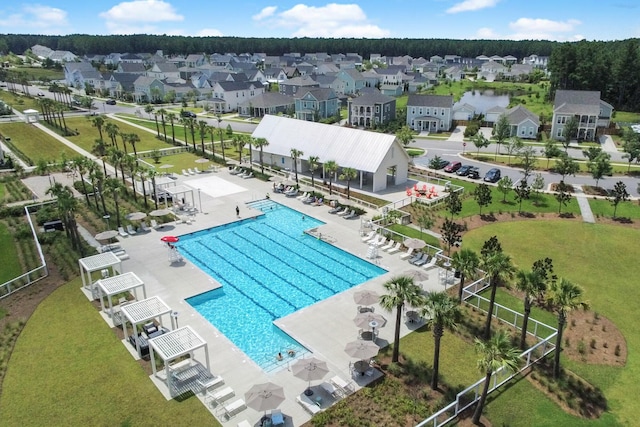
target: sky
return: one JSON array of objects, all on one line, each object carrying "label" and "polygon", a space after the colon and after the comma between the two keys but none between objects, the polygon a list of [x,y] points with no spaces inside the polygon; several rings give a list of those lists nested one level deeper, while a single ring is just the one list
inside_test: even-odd
[{"label": "sky", "polygon": [[333,2],[305,0],[296,1],[162,0],[139,0],[125,1],[95,0],[91,1],[65,0],[24,2],[20,0],[3,0],[0,5],[0,34],[38,34],[57,35],[80,34],[100,35],[127,34],[159,34],[193,36],[275,37],[384,38],[510,39],[515,40],[532,39],[561,41],[590,40],[616,40],[640,37],[640,2],[632,0],[378,0]]}]

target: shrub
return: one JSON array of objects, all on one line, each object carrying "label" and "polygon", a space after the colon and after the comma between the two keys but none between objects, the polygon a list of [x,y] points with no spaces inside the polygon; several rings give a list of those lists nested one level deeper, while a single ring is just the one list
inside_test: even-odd
[{"label": "shrub", "polygon": [[584,341],[582,340],[580,340],[577,345],[577,349],[580,354],[583,355],[586,353],[586,345]]},{"label": "shrub", "polygon": [[621,350],[621,348],[619,344],[617,344],[614,351],[615,356],[620,356]]}]

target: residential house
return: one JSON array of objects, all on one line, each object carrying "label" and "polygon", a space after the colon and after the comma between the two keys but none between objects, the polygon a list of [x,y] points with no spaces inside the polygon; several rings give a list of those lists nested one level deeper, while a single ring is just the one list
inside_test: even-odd
[{"label": "residential house", "polygon": [[169,62],[163,63],[157,63],[152,66],[147,72],[147,76],[161,80],[169,78],[178,80],[180,77],[180,72],[178,68],[175,63]]},{"label": "residential house", "polygon": [[[410,159],[402,145],[395,136],[389,134],[305,121],[271,115],[266,115],[251,135],[256,138],[264,138],[270,143],[263,147],[262,156],[263,163],[286,169],[294,169],[303,174],[308,173],[309,167],[307,159],[311,156],[317,157],[323,168],[316,171],[316,178],[326,181],[330,178],[323,165],[326,161],[334,161],[342,168],[351,168],[357,170],[357,177],[349,183],[351,187],[376,193],[386,189],[388,185],[396,186],[403,185],[407,182]],[[333,185],[346,186],[346,182],[339,179],[341,172],[339,169],[332,178]],[[298,157],[295,165],[291,153],[292,147],[304,153],[304,157]],[[252,161],[256,162],[260,161],[260,150],[252,150]]]},{"label": "residential house", "polygon": [[449,67],[444,70],[444,74],[445,78],[450,80],[453,81],[459,81],[465,78],[465,73],[461,67],[459,66],[453,66]]},{"label": "residential house", "polygon": [[139,74],[125,73],[112,73],[107,84],[109,88],[109,96],[120,99],[124,98],[126,94],[133,94],[135,91],[134,83],[140,75]]},{"label": "residential house", "polygon": [[219,106],[222,112],[238,111],[240,105],[265,92],[265,87],[261,82],[238,81],[222,81],[218,82],[215,82],[212,87],[212,94],[213,98],[223,101]]},{"label": "residential house", "polygon": [[84,89],[87,84],[93,87],[99,87],[103,76],[88,62],[83,61],[81,62],[68,62],[63,65],[63,69],[65,78],[65,82],[67,86],[79,89]]},{"label": "residential house", "polygon": [[69,51],[61,50],[55,50],[50,54],[48,58],[54,62],[59,63],[63,63],[76,61],[78,58],[76,55]]},{"label": "residential house", "polygon": [[485,121],[490,124],[495,124],[501,116],[505,113],[506,109],[506,108],[500,106],[496,106],[488,108],[485,112]]},{"label": "residential house", "polygon": [[249,117],[262,117],[268,114],[274,115],[283,114],[292,114],[295,110],[295,101],[293,97],[275,92],[265,92],[239,104],[239,108],[238,109],[239,115]]},{"label": "residential house", "polygon": [[337,73],[336,78],[344,82],[344,85],[340,86],[340,91],[336,90],[336,93],[340,95],[347,94],[345,95],[350,95],[355,93],[366,86],[366,80],[358,70],[354,69],[342,69]]},{"label": "residential house", "polygon": [[453,108],[453,120],[468,121],[472,120],[475,114],[475,107],[467,103],[456,103]]},{"label": "residential house", "polygon": [[402,95],[404,91],[404,86],[402,85],[388,84],[381,84],[379,88],[379,89],[382,94],[387,96],[398,97]]},{"label": "residential house", "polygon": [[30,48],[31,52],[39,58],[39,59],[43,60],[49,57],[53,52],[53,50],[48,47],[41,45],[38,44],[34,45]]},{"label": "residential house", "polygon": [[595,141],[598,128],[605,128],[609,126],[613,111],[613,107],[606,102],[600,99],[600,91],[595,91],[557,90],[555,96],[552,122],[551,137],[557,139],[563,139],[563,131],[566,124],[571,117],[575,117],[578,123],[577,140]]},{"label": "residential house", "polygon": [[453,97],[445,95],[426,95],[410,94],[407,103],[407,125],[412,129],[419,132],[424,131],[435,132],[450,131],[452,124]]},{"label": "residential house", "polygon": [[165,94],[164,89],[165,89],[164,84],[161,80],[155,77],[145,76],[138,76],[134,82],[134,88],[133,97],[135,102],[146,103],[163,99]]},{"label": "residential house", "polygon": [[117,73],[129,73],[133,74],[142,75],[146,74],[146,69],[143,63],[121,62],[118,66],[114,72]]},{"label": "residential house", "polygon": [[378,125],[387,123],[395,118],[396,110],[396,99],[376,91],[371,93],[364,94],[348,100],[348,123],[354,126],[369,128],[374,127]]},{"label": "residential house", "polygon": [[207,62],[204,54],[189,54],[185,59],[185,66],[190,67],[196,68],[201,66],[205,64]]},{"label": "residential house", "polygon": [[378,76],[378,81],[380,85],[402,85],[404,77],[404,71],[397,68],[387,67],[389,68],[378,68],[372,69]]},{"label": "residential house", "polygon": [[310,76],[300,77],[290,78],[284,81],[279,84],[279,92],[283,94],[295,97],[300,91],[306,91],[312,88],[320,87],[318,83]]},{"label": "residential house", "polygon": [[492,74],[496,74],[496,75],[501,73],[503,74],[507,71],[507,67],[500,63],[492,60],[489,61],[481,65],[480,70],[482,72],[490,73]]},{"label": "residential house", "polygon": [[331,89],[323,88],[312,88],[299,91],[297,96],[294,96],[295,100],[295,110],[296,118],[309,121],[317,121],[331,117],[339,114],[339,99],[335,92]]},{"label": "residential house", "polygon": [[521,105],[517,105],[517,106],[506,110],[504,114],[509,122],[511,130],[510,132],[510,136],[515,136],[524,139],[536,139],[537,137],[540,123],[538,117],[528,109]]},{"label": "residential house", "polygon": [[263,71],[266,81],[270,83],[280,83],[288,79],[287,78],[286,74],[282,68],[273,67],[271,68],[265,68]]}]

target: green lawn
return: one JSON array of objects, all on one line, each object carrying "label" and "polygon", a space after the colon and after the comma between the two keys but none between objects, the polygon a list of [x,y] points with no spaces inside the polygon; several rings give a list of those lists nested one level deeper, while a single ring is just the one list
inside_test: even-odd
[{"label": "green lawn", "polygon": [[[618,204],[616,213],[616,217],[622,218],[639,219],[640,217],[640,210],[638,207],[639,202],[635,201],[626,201]],[[613,215],[614,207],[610,201],[601,199],[589,199],[589,203],[593,213],[597,216],[608,217],[612,217]],[[631,189],[627,189],[629,192]]]},{"label": "green lawn", "polygon": [[16,249],[13,238],[10,233],[6,225],[2,222],[0,222],[0,257],[3,265],[0,269],[0,284],[12,279],[24,273],[22,270],[20,261]]},{"label": "green lawn", "polygon": [[[640,327],[635,320],[635,302],[640,296],[640,290],[635,279],[640,273],[640,269],[635,251],[629,249],[634,247],[640,236],[640,231],[633,228],[557,220],[496,223],[467,233],[464,238],[464,246],[478,250],[483,242],[493,235],[498,236],[505,252],[510,255],[518,266],[529,268],[535,260],[546,257],[552,257],[556,273],[582,286],[593,310],[612,320],[625,336],[629,350],[627,365],[623,368],[615,368],[565,361],[565,365],[586,378],[602,389],[608,400],[610,413],[598,421],[584,422],[584,425],[633,425],[640,407],[636,398],[640,388],[636,380],[640,374],[640,355],[634,351],[640,344]],[[533,387],[522,381],[523,390],[515,387],[506,391],[489,406],[488,412],[493,425],[573,425],[559,407],[538,402],[542,396],[526,407],[523,402],[537,393]],[[512,416],[519,411],[515,407],[528,413],[527,419],[517,419]],[[531,421],[546,419],[547,423]]]},{"label": "green lawn", "polygon": [[6,187],[4,183],[0,182],[0,203],[4,202],[6,191]]},{"label": "green lawn", "polygon": [[140,366],[132,357],[80,290],[81,281],[77,279],[63,286],[41,303],[27,323],[16,344],[4,382],[0,403],[3,426],[84,425],[98,426],[141,425],[202,425],[221,426],[194,395],[182,401],[172,400],[166,401]]},{"label": "green lawn", "polygon": [[[213,163],[197,163],[194,161],[202,157],[190,153],[184,152],[176,155],[164,156],[160,158],[160,163],[157,164],[150,158],[143,159],[154,166],[158,172],[163,173],[163,172],[180,174],[183,169],[198,167],[198,169],[202,171],[209,167]],[[173,167],[164,169],[159,167],[166,164],[174,166]]]},{"label": "green lawn", "polygon": [[0,124],[0,132],[6,137],[10,137],[12,146],[13,145],[28,158],[34,166],[40,160],[44,160],[50,163],[57,161],[61,158],[63,152],[67,158],[72,158],[76,152],[48,134],[33,126],[22,122]]},{"label": "green lawn", "polygon": [[0,100],[7,104],[13,108],[19,111],[23,111],[27,109],[34,109],[41,110],[37,99],[19,94],[15,94],[4,90],[0,90]]}]

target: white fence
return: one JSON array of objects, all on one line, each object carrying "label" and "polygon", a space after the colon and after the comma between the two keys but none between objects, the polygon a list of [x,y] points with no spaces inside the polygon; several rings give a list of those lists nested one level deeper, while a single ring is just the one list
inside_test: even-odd
[{"label": "white fence", "polygon": [[[534,337],[538,342],[533,346],[522,353],[519,357],[525,361],[516,373],[512,373],[504,369],[494,372],[490,378],[491,384],[488,392],[490,393],[541,359],[555,350],[554,340],[557,334],[557,329],[529,317],[529,325],[533,324],[533,331],[528,327],[528,334]],[[456,395],[456,399],[415,426],[418,427],[432,426],[437,427],[443,426],[456,419],[459,414],[476,403],[479,399],[485,383],[484,377]],[[463,289],[464,301],[482,311],[487,312],[481,306],[483,302],[488,306],[489,300],[476,293],[489,286],[484,278],[472,283]],[[520,330],[519,321],[523,318],[522,314],[496,303],[494,309],[494,314],[496,318]]]},{"label": "white fence", "polygon": [[[29,208],[31,206],[25,206],[25,211],[27,219],[31,229],[35,245],[40,259],[41,265],[32,270],[2,284],[0,284],[0,299],[1,299],[48,276],[48,270],[41,246],[37,237],[37,232],[31,218]],[[52,202],[48,202],[40,205],[48,204]]]}]

